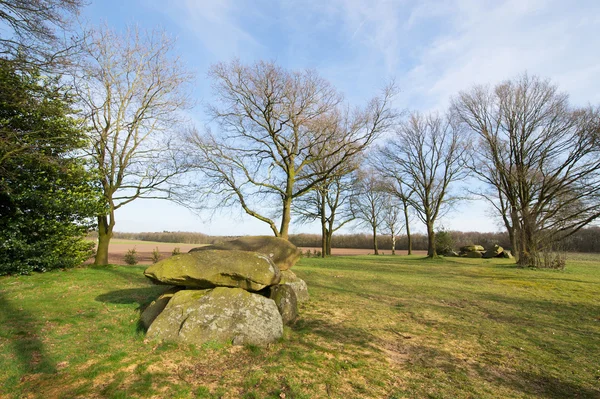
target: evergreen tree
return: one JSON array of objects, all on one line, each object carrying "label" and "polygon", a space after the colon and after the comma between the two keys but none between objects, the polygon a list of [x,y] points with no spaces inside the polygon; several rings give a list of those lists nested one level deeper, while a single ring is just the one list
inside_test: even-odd
[{"label": "evergreen tree", "polygon": [[78,126],[78,121],[72,117],[71,100],[57,78],[43,78],[38,72],[30,70],[16,70],[13,63],[0,59],[0,275],[11,274],[27,274],[33,271],[44,271],[77,266],[91,255],[93,243],[83,240],[93,218],[101,206],[98,191],[93,185],[90,172],[86,170],[83,159],[77,156],[86,145],[86,134]]}]

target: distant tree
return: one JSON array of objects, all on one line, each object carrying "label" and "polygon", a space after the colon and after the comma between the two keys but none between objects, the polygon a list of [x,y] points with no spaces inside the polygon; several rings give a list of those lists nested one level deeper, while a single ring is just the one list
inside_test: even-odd
[{"label": "distant tree", "polygon": [[64,43],[71,38],[65,37],[70,28],[73,17],[77,15],[85,0],[0,0],[0,23],[4,24],[0,39],[0,57],[6,60],[16,61],[19,67],[34,67],[38,69],[50,68],[63,61],[70,55],[71,45]]},{"label": "distant tree", "polygon": [[413,113],[399,127],[394,138],[388,141],[385,147],[380,147],[379,156],[383,164],[394,165],[398,178],[414,194],[406,199],[415,211],[420,220],[424,223],[427,229],[428,241],[428,258],[437,256],[435,245],[435,223],[438,218],[457,198],[451,194],[451,184],[467,176],[467,169],[465,165],[465,158],[468,147],[462,130],[450,118],[436,115],[425,116],[419,113]]},{"label": "distant tree", "polygon": [[319,220],[321,227],[321,237],[322,257],[331,256],[331,246],[333,234],[345,225],[353,221],[355,218],[350,209],[350,200],[353,194],[354,180],[354,173],[349,173],[344,175],[338,174],[332,178],[326,180],[304,196],[299,198],[295,203],[294,212],[300,215],[300,221],[310,221]]},{"label": "distant tree", "polygon": [[373,169],[366,169],[360,170],[355,186],[355,192],[351,199],[351,208],[355,218],[359,220],[361,225],[365,226],[370,228],[373,236],[373,248],[375,256],[379,254],[377,236],[378,230],[384,221],[384,216],[386,208],[386,199],[389,195],[386,189],[385,182],[383,182]]},{"label": "distant tree", "polygon": [[91,32],[84,46],[85,62],[82,74],[76,83],[79,99],[92,140],[90,156],[99,172],[99,181],[109,213],[98,215],[98,244],[95,265],[108,264],[108,248],[115,224],[115,211],[128,203],[141,198],[168,199],[173,198],[173,185],[176,179],[185,169],[177,153],[182,145],[173,140],[182,120],[181,111],[189,105],[187,86],[193,77],[173,53],[174,41],[161,32],[145,33],[129,28],[123,36],[104,28]]},{"label": "distant tree", "polygon": [[401,206],[404,219],[403,224],[407,237],[408,255],[412,255],[412,239],[410,227],[411,220],[410,213],[410,200],[414,193],[414,190],[407,186],[402,175],[403,171],[399,164],[395,163],[395,157],[384,146],[380,146],[374,151],[370,153],[369,162],[372,166],[386,183],[387,187],[386,189],[390,194],[394,196]]},{"label": "distant tree", "polygon": [[27,274],[32,272],[77,266],[91,256],[93,244],[83,239],[93,224],[93,217],[100,209],[99,191],[93,186],[91,173],[87,172],[83,161],[76,156],[86,145],[85,133],[79,129],[79,122],[73,118],[70,98],[57,78],[44,77],[31,68],[25,71],[15,69],[15,64],[6,60],[0,60],[0,274]]},{"label": "distant tree", "polygon": [[544,267],[542,252],[586,226],[600,216],[600,108],[574,108],[569,104],[568,97],[547,80],[525,74],[494,87],[478,86],[460,94],[453,100],[452,109],[455,116],[478,137],[472,169],[478,178],[490,187],[489,191],[481,193],[501,214],[520,265]]},{"label": "distant tree", "polygon": [[383,222],[384,227],[390,235],[391,239],[391,247],[392,255],[396,255],[396,241],[398,232],[402,229],[403,225],[401,213],[402,208],[402,204],[395,195],[387,191],[387,194],[384,199]]},{"label": "distant tree", "polygon": [[[217,101],[210,107],[210,114],[218,125],[218,134],[193,132],[189,138],[192,161],[202,178],[199,194],[203,202],[217,198],[219,208],[238,205],[249,215],[269,225],[275,236],[288,239],[291,218],[292,202],[306,194],[331,177],[332,172],[357,155],[388,127],[394,116],[389,103],[394,92],[392,88],[385,90],[381,97],[376,97],[363,109],[346,118],[340,108],[342,97],[331,84],[311,70],[299,71],[288,71],[271,62],[258,62],[252,65],[243,65],[238,61],[213,65],[210,72]],[[324,170],[310,167],[318,161],[332,159]],[[275,218],[281,218],[278,227]],[[349,121],[346,126],[341,121]]]}]

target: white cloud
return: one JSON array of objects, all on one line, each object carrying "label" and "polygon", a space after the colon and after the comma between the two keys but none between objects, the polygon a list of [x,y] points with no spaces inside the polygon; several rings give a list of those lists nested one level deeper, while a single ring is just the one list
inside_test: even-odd
[{"label": "white cloud", "polygon": [[[592,78],[598,71],[598,60],[597,51],[600,41],[596,33],[599,20],[588,15],[599,15],[600,5],[590,3],[588,8],[570,9],[564,2],[526,1],[487,2],[457,1],[452,11],[447,11],[445,18],[450,22],[450,28],[440,32],[434,40],[424,45],[419,54],[417,63],[412,67],[403,81],[413,102],[426,109],[444,107],[450,96],[477,83],[494,83],[510,78],[524,71],[550,78],[563,90],[572,93],[575,101],[580,102],[585,95],[591,100],[598,99],[598,86],[594,87]],[[427,21],[421,11],[420,18],[413,18],[412,25]]]},{"label": "white cloud", "polygon": [[246,29],[240,21],[248,16],[243,13],[247,10],[234,0],[183,0],[178,2],[174,1],[166,8],[163,2],[156,2],[155,7],[189,31],[193,32],[197,40],[204,48],[206,52],[210,54],[216,59],[221,60],[239,56],[245,53],[256,51],[262,47],[261,43]]}]

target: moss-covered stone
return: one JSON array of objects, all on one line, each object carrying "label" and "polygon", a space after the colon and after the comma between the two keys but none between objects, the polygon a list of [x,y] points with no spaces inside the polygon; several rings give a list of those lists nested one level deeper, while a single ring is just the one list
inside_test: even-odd
[{"label": "moss-covered stone", "polygon": [[183,290],[176,293],[150,327],[147,333],[148,338],[169,341],[179,341],[199,345],[206,342],[212,341],[225,343],[230,342],[236,345],[250,344],[259,345],[265,345],[281,338],[283,333],[283,325],[281,316],[274,301],[268,298],[237,288],[218,287],[213,289],[203,290]]},{"label": "moss-covered stone", "polygon": [[266,256],[260,253],[234,250],[205,250],[186,254],[176,255],[159,262],[147,268],[143,273],[155,283],[190,287],[194,288],[235,287],[253,291],[258,291],[270,285],[278,284],[280,280],[280,272],[277,266]]},{"label": "moss-covered stone", "polygon": [[501,257],[504,250],[503,247],[502,247],[498,245],[494,245],[494,247],[490,248],[485,252],[483,256],[484,258],[488,258]]},{"label": "moss-covered stone", "polygon": [[306,282],[298,277],[290,270],[286,270],[281,272],[281,277],[280,284],[289,285],[294,291],[296,295],[298,304],[309,300],[309,295],[308,288]]},{"label": "moss-covered stone", "polygon": [[220,250],[236,250],[256,252],[267,255],[282,271],[290,269],[299,259],[301,255],[301,251],[295,246],[287,240],[281,238],[269,236],[245,236],[238,239],[217,244],[194,248],[189,251],[190,253],[194,252],[219,249]]},{"label": "moss-covered stone", "polygon": [[485,252],[485,248],[482,246],[480,245],[468,245],[460,248],[460,252],[465,253],[477,251]]},{"label": "moss-covered stone", "polygon": [[291,324],[298,318],[298,311],[297,298],[294,290],[290,285],[284,284],[270,286],[270,297],[276,304],[284,324]]},{"label": "moss-covered stone", "polygon": [[144,328],[148,329],[152,323],[156,318],[164,309],[172,297],[177,292],[182,288],[179,287],[174,287],[164,292],[162,295],[145,308],[140,317],[140,321]]}]

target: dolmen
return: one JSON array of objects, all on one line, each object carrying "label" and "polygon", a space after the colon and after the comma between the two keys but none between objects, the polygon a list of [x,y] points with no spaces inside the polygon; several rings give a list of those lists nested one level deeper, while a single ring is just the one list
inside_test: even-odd
[{"label": "dolmen", "polygon": [[483,246],[479,245],[468,245],[460,248],[460,252],[453,256],[458,256],[472,258],[502,258],[513,259],[511,252],[498,245],[491,247],[486,250]]},{"label": "dolmen", "polygon": [[153,283],[174,286],[167,290],[143,311],[140,321],[147,330],[147,338],[198,344],[212,341],[225,343],[263,345],[279,340],[283,334],[283,325],[292,323],[298,318],[298,303],[309,299],[307,285],[290,270],[301,256],[301,251],[287,240],[268,236],[241,237],[241,238],[219,244],[194,248],[187,253],[173,256],[148,267],[144,273]]}]

